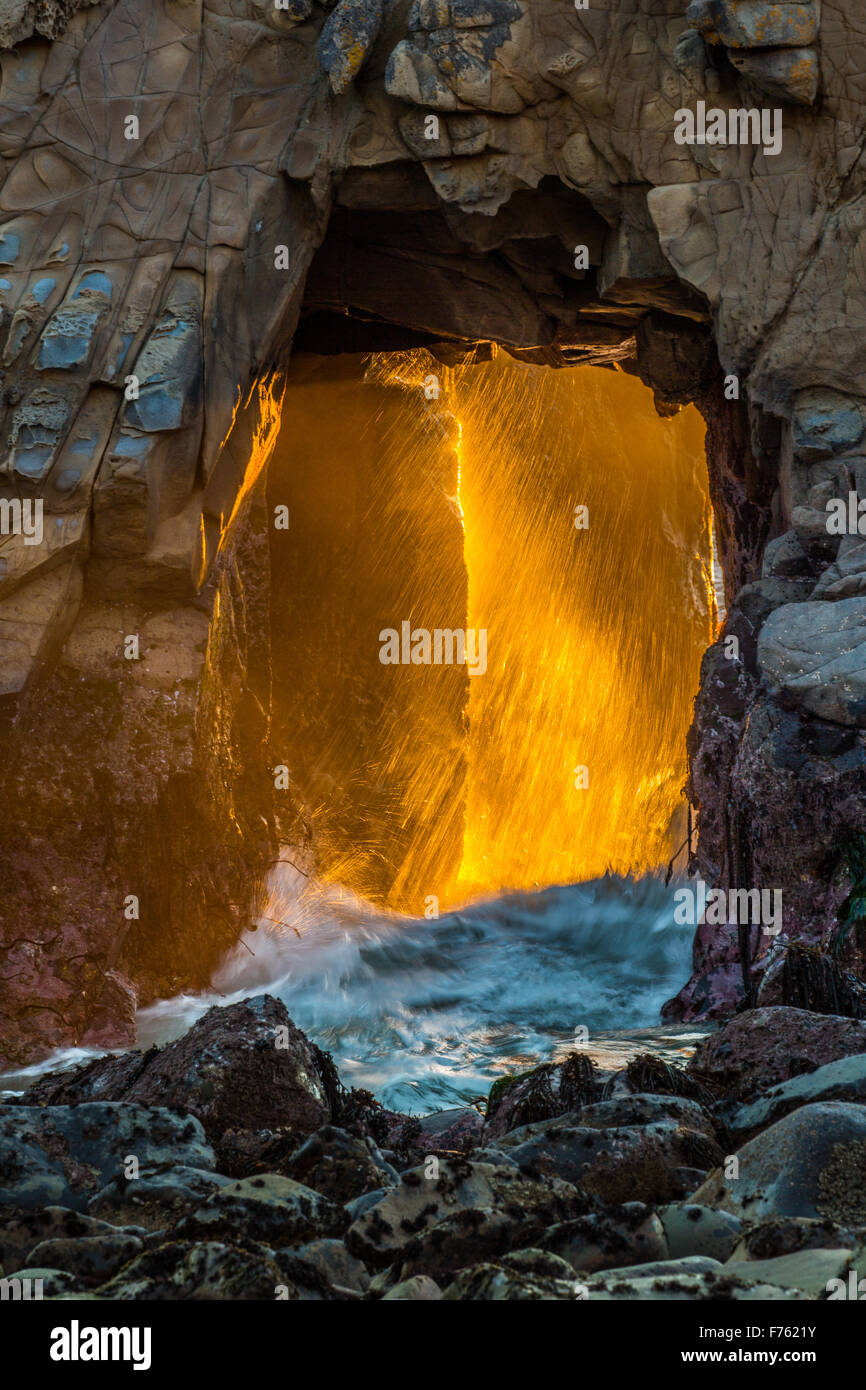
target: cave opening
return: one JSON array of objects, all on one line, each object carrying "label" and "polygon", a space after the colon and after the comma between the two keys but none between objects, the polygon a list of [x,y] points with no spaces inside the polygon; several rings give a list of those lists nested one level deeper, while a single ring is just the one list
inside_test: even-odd
[{"label": "cave opening", "polygon": [[555,371],[483,345],[462,355],[419,347],[379,353],[295,354],[288,376],[279,434],[268,469],[271,586],[272,720],[270,745],[284,773],[279,832],[290,859],[319,883],[338,885],[384,909],[427,917],[492,894],[614,874],[649,873],[668,863],[687,840],[686,741],[703,653],[715,634],[718,616],[703,421],[693,405],[662,419],[646,386],[620,367],[582,366]]}]

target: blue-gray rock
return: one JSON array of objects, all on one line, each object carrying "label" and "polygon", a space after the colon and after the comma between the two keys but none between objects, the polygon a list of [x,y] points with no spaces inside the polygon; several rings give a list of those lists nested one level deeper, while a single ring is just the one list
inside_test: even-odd
[{"label": "blue-gray rock", "polygon": [[860,442],[866,429],[866,415],[862,402],[834,390],[817,388],[799,393],[792,420],[794,450],[799,461],[809,463],[851,450]]},{"label": "blue-gray rock", "polygon": [[115,1102],[94,1102],[75,1106],[38,1107],[13,1105],[0,1108],[0,1203],[29,1208],[57,1205],[84,1212],[91,1198],[114,1179],[122,1176],[131,1158],[142,1168],[175,1163],[205,1169],[215,1167],[215,1157],[198,1119],[163,1108]]},{"label": "blue-gray rock", "polygon": [[730,1213],[690,1203],[660,1207],[657,1214],[665,1233],[670,1257],[676,1259],[692,1256],[707,1256],[723,1263],[730,1256],[737,1244],[742,1228],[742,1221]]},{"label": "blue-gray rock", "polygon": [[821,1101],[846,1101],[866,1103],[866,1053],[833,1061],[809,1073],[791,1078],[785,1082],[764,1092],[749,1103],[722,1108],[722,1113],[728,1128],[735,1137],[746,1135],[767,1127],[801,1106]]},{"label": "blue-gray rock", "polygon": [[172,1166],[155,1170],[143,1169],[135,1180],[118,1176],[92,1197],[87,1211],[116,1225],[139,1224],[148,1230],[159,1229],[175,1220],[182,1214],[194,1208],[214,1192],[231,1184],[230,1178],[208,1170],[186,1166]]},{"label": "blue-gray rock", "polygon": [[723,1168],[713,1172],[693,1196],[693,1203],[731,1212],[751,1222],[767,1221],[780,1216],[825,1217],[844,1222],[851,1219],[852,1205],[866,1224],[866,1208],[863,1201],[863,1176],[866,1169],[866,1107],[834,1101],[806,1105],[777,1122],[741,1147],[735,1155],[738,1175],[725,1177]]}]

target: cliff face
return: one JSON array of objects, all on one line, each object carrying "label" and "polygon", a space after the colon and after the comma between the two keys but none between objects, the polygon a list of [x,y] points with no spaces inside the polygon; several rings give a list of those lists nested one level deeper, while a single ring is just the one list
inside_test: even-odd
[{"label": "cliff face", "polygon": [[[8,1059],[77,1039],[129,1040],[134,998],[199,980],[250,915],[250,890],[275,852],[269,757],[268,545],[256,515],[292,347],[330,353],[430,344],[447,362],[483,339],[550,366],[617,361],[652,385],[662,411],[694,399],[708,420],[708,457],[736,654],[721,641],[708,653],[692,736],[690,794],[700,813],[699,869],[713,882],[784,889],[786,933],[820,938],[852,883],[840,846],[866,832],[866,714],[860,653],[866,640],[866,550],[857,535],[828,534],[826,501],[866,488],[863,228],[866,37],[858,1],[594,0],[585,9],[539,0],[338,0],[155,0],[145,11],[131,0],[1,0],[0,5],[0,274],[3,454],[0,502],[44,504],[41,533],[0,535],[0,690],[3,707],[0,994]],[[679,1011],[723,1011],[743,987],[736,940],[705,928]]]}]

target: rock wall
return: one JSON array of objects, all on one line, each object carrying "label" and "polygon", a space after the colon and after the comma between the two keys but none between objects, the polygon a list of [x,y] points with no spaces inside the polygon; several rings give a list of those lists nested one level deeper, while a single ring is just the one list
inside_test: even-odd
[{"label": "rock wall", "polygon": [[[721,884],[785,889],[785,935],[825,936],[854,879],[840,847],[864,835],[862,629],[866,623],[866,551],[857,535],[830,536],[825,503],[858,489],[866,430],[866,359],[862,353],[865,33],[858,0],[591,0],[586,8],[529,0],[154,0],[145,13],[132,0],[4,0],[0,5],[0,336],[3,460],[0,473],[0,675],[6,712],[0,998],[18,1057],[96,1030],[126,1039],[133,994],[201,977],[219,943],[236,932],[251,883],[273,852],[268,762],[268,653],[255,652],[269,598],[262,516],[252,521],[292,344],[328,353],[431,343],[446,361],[486,339],[551,367],[616,361],[652,385],[661,411],[694,398],[708,419],[709,465],[730,608],[726,632],[708,655],[692,739],[691,797],[700,815],[699,871]],[[741,941],[716,928],[696,943],[696,979],[675,1007],[685,1013],[725,1011],[780,943],[755,939],[745,973]],[[219,929],[189,907],[195,874],[152,835],[180,799],[198,863],[232,834],[212,899],[239,904]],[[123,902],[153,872],[154,925],[129,940]],[[687,142],[713,111],[740,112],[724,141]],[[207,680],[199,678],[209,620]],[[124,643],[139,635],[139,665]]]}]

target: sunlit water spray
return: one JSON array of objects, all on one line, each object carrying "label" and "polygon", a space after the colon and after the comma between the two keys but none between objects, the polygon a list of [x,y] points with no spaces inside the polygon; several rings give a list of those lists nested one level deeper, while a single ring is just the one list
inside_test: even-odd
[{"label": "sunlit water spray", "polygon": [[[138,1043],[143,1047],[180,1037],[207,1008],[266,991],[282,1000],[295,1023],[334,1057],[345,1084],[369,1089],[390,1108],[420,1114],[480,1100],[499,1076],[565,1055],[588,1033],[585,1051],[604,1068],[619,1067],[644,1050],[682,1063],[702,1029],[658,1026],[659,1009],[688,974],[693,928],[673,924],[672,893],[658,878],[606,879],[480,901],[432,921],[389,914],[334,886],[311,884],[289,864],[274,870],[266,919],[229,954],[214,979],[214,992],[165,1000],[139,1012]],[[44,1067],[71,1065],[92,1055],[80,1049],[53,1056]],[[43,1067],[0,1079],[0,1085],[21,1090]],[[276,930],[269,917],[281,918],[286,926]]]},{"label": "sunlit water spray", "polygon": [[[674,925],[672,893],[652,871],[667,861],[682,836],[672,826],[685,774],[685,738],[702,655],[714,628],[709,508],[701,421],[693,409],[662,422],[646,389],[623,373],[590,369],[557,373],[518,364],[501,354],[484,366],[447,370],[423,352],[372,359],[351,394],[362,430],[391,464],[452,506],[462,526],[469,606],[452,624],[488,630],[488,668],[469,682],[462,785],[434,754],[423,758],[424,730],[395,717],[369,768],[397,829],[413,826],[391,895],[370,902],[371,847],[354,839],[324,797],[310,817],[329,851],[316,882],[286,863],[273,871],[265,916],[216,973],[213,994],[164,1000],[139,1014],[139,1043],[164,1042],[186,1030],[206,1008],[265,990],[282,998],[297,1025],[333,1053],[346,1083],[367,1087],[392,1108],[423,1112],[476,1100],[500,1074],[568,1052],[579,1028],[589,1030],[588,1052],[607,1065],[646,1049],[674,1058],[687,1054],[693,1033],[657,1027],[660,1008],[689,975],[692,927]],[[406,497],[374,496],[371,503],[382,526],[407,527]],[[455,823],[462,827],[463,861],[447,879],[435,870]],[[446,804],[451,784],[462,786],[464,801],[443,835],[429,809]],[[364,420],[365,388],[393,387],[400,409],[382,412],[380,388]],[[442,910],[439,918],[399,915],[394,906],[419,912],[425,894],[434,893]],[[349,704],[339,707],[335,736],[357,741]],[[588,529],[574,527],[578,506],[588,508]],[[439,381],[438,399],[423,394],[431,374]],[[323,665],[320,690],[327,695],[333,674]],[[425,673],[405,667],[396,677],[422,680]],[[576,768],[586,767],[589,786],[576,787]]]},{"label": "sunlit water spray", "polygon": [[[684,808],[685,742],[703,653],[714,634],[716,614],[712,580],[711,520],[701,418],[691,406],[670,420],[659,419],[647,388],[623,372],[589,368],[561,372],[520,364],[501,352],[491,362],[448,371],[423,352],[374,358],[367,377],[400,384],[417,399],[432,379],[439,395],[427,408],[453,418],[469,589],[468,626],[487,633],[487,670],[471,681],[469,690],[465,829],[461,872],[439,897],[451,903],[485,892],[653,869],[667,861],[684,837],[671,821]],[[406,469],[418,467],[415,451],[428,447],[418,431],[402,438]],[[411,866],[404,865],[402,881],[412,881]]]}]

